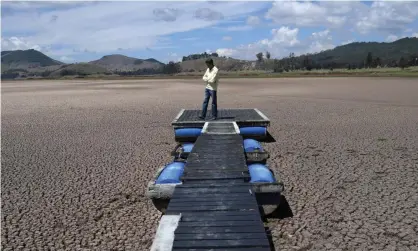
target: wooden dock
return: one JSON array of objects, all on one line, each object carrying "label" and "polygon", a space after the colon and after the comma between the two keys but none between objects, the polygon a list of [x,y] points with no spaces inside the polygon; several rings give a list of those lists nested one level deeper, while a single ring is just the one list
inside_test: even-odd
[{"label": "wooden dock", "polygon": [[175,187],[166,212],[161,221],[151,251],[186,250],[227,250],[236,251],[240,250],[269,251],[273,249],[270,236],[266,232],[257,200],[251,184],[243,145],[243,139],[239,132],[239,122],[258,122],[268,126],[268,119],[263,115],[255,110],[249,113],[245,109],[233,112],[227,111],[220,112],[220,116],[229,117],[224,120],[203,123],[195,118],[195,111],[182,111],[173,123],[174,126],[197,125],[203,126],[202,133],[197,139],[193,148],[188,156],[182,178],[182,184]]}]

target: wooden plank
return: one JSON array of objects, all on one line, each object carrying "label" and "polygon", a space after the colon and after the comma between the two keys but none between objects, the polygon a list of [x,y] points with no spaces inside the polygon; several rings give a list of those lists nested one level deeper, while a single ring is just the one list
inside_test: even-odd
[{"label": "wooden plank", "polygon": [[196,172],[190,172],[183,175],[182,176],[181,178],[189,178],[187,179],[194,178],[209,179],[214,178],[212,179],[221,178],[236,178],[234,179],[250,177],[249,173],[246,173],[242,171],[236,172],[219,172],[213,171],[215,172],[208,172],[210,173],[204,172],[200,173]]},{"label": "wooden plank", "polygon": [[[171,199],[171,201],[175,202],[176,201],[202,201],[223,200],[254,200],[249,196],[251,195],[246,196],[241,193],[236,193],[230,194],[226,193],[208,194],[205,196],[191,196],[189,195],[177,196],[180,195],[175,192]],[[257,199],[256,195],[255,197],[254,195],[254,199]]]},{"label": "wooden plank", "polygon": [[192,249],[187,248],[187,249],[180,248],[176,248],[172,250],[179,251],[272,251],[271,248],[263,247],[252,247],[248,248],[234,247],[230,247],[228,248],[219,248],[201,249],[202,248],[196,249],[192,248]]},{"label": "wooden plank", "polygon": [[199,152],[198,154],[193,155],[189,154],[188,159],[188,161],[199,161],[201,162],[210,160],[214,160],[223,159],[228,161],[229,162],[242,162],[245,164],[246,159],[243,151],[242,153],[236,152],[238,153],[222,151],[216,152],[210,152],[208,151],[207,153],[203,152]]},{"label": "wooden plank", "polygon": [[201,240],[191,241],[193,240],[182,241],[174,240],[173,246],[174,250],[176,248],[218,248],[241,247],[270,247],[268,240],[262,239],[243,239],[239,240]]},{"label": "wooden plank", "polygon": [[219,211],[224,210],[222,211],[231,210],[241,210],[245,209],[250,210],[258,210],[258,205],[246,205],[245,207],[241,205],[224,205],[226,206],[218,205],[214,205],[204,206],[200,205],[184,206],[173,206],[169,204],[167,210],[168,211],[169,210],[173,212],[175,211],[179,212],[196,211]]},{"label": "wooden plank", "polygon": [[248,203],[248,199],[249,198],[237,195],[235,196],[214,196],[202,197],[204,196],[198,197],[184,197],[186,198],[180,197],[171,198],[170,203],[176,204],[183,203],[194,202],[198,203],[205,202],[220,202],[235,201],[233,202],[247,201]]},{"label": "wooden plank", "polygon": [[247,182],[244,182],[240,179],[235,179],[237,180],[225,181],[216,181],[196,182],[191,182],[179,185],[176,187],[189,188],[199,188],[210,187],[208,188],[215,187],[239,187],[237,186],[249,187],[249,188],[253,186],[254,185]]},{"label": "wooden plank", "polygon": [[192,159],[188,158],[186,163],[185,168],[186,169],[194,167],[198,168],[200,167],[205,168],[203,167],[208,167],[212,168],[217,167],[222,168],[220,167],[225,167],[234,168],[232,167],[241,168],[247,168],[245,158],[239,159],[235,158],[231,156],[226,156],[231,159],[227,160],[222,158],[200,158]]},{"label": "wooden plank", "polygon": [[219,197],[224,196],[226,196],[234,194],[235,196],[239,196],[239,195],[248,199],[254,198],[255,201],[255,195],[251,196],[248,192],[248,196],[246,192],[237,193],[239,192],[233,193],[226,191],[221,191],[211,192],[210,190],[202,191],[190,191],[188,192],[176,191],[177,189],[176,187],[175,190],[172,196],[172,198],[195,198],[208,196],[212,196],[219,195]]},{"label": "wooden plank", "polygon": [[252,201],[241,200],[239,201],[230,201],[225,200],[221,201],[201,201],[181,202],[171,202],[169,203],[172,208],[178,207],[182,207],[186,206],[191,208],[194,207],[206,207],[208,208],[217,206],[222,207],[238,206],[244,208],[246,208],[254,206],[254,202]]},{"label": "wooden plank", "polygon": [[221,174],[203,175],[189,175],[191,174],[182,176],[182,180],[205,180],[228,179],[234,179],[241,178],[245,179],[245,178],[249,179],[251,177],[248,175],[244,174],[238,175],[240,174]]},{"label": "wooden plank", "polygon": [[220,153],[212,156],[205,155],[207,156],[188,157],[186,165],[186,167],[190,166],[195,163],[204,163],[212,166],[216,166],[213,162],[216,162],[216,165],[222,166],[228,166],[235,163],[236,164],[241,164],[243,167],[246,166],[246,160],[244,154],[239,154],[243,156],[237,157],[227,153],[222,156],[222,153]]},{"label": "wooden plank", "polygon": [[218,233],[206,234],[208,233],[201,234],[197,234],[193,233],[191,234],[176,234],[176,240],[224,240],[245,239],[267,239],[267,235],[264,233]]},{"label": "wooden plank", "polygon": [[247,170],[243,169],[239,170],[234,169],[232,170],[228,169],[222,170],[218,170],[215,168],[210,172],[206,171],[208,170],[189,169],[185,170],[184,173],[184,174],[191,175],[204,175],[225,174],[244,174],[249,172],[247,168]]},{"label": "wooden plank", "polygon": [[209,173],[212,171],[220,172],[231,171],[249,172],[249,169],[247,168],[242,168],[242,167],[237,165],[237,166],[223,167],[209,167],[203,166],[187,168],[187,170],[185,167],[184,172],[202,171],[200,172],[204,173]]},{"label": "wooden plank", "polygon": [[176,201],[188,201],[186,200],[195,201],[210,201],[218,199],[219,200],[239,200],[241,197],[241,200],[252,201],[256,201],[256,196],[251,196],[249,193],[248,195],[240,193],[210,193],[206,194],[196,193],[182,194],[175,191],[172,196],[171,201],[175,202]]},{"label": "wooden plank", "polygon": [[188,212],[182,213],[182,219],[189,217],[210,217],[229,216],[251,216],[258,215],[259,217],[259,211],[250,211],[246,210],[248,211],[222,211],[202,212]]},{"label": "wooden plank", "polygon": [[250,185],[248,184],[250,183],[245,182],[240,179],[235,179],[237,180],[225,181],[209,181],[211,180],[205,181],[197,181],[193,182],[193,181],[177,186],[178,187],[180,186],[185,188],[189,186],[202,185],[204,185],[203,186],[216,184],[216,185],[220,184],[220,185],[224,184],[225,185],[244,184]]},{"label": "wooden plank", "polygon": [[[242,139],[236,139],[232,140],[204,140],[206,141],[199,143],[201,144],[195,144],[195,146],[197,146],[201,148],[201,150],[205,150],[206,152],[211,148],[209,147],[215,145],[219,147],[220,148],[215,149],[211,149],[215,151],[221,152],[222,151],[218,149],[221,149],[225,151],[228,150],[232,152],[238,152],[243,151],[244,153],[244,148],[243,144]],[[193,153],[197,153],[201,151],[193,151],[192,149],[192,154]],[[228,148],[232,146],[237,147],[235,148]]]},{"label": "wooden plank", "polygon": [[172,215],[182,213],[180,214],[187,213],[200,213],[219,212],[223,212],[246,211],[257,211],[259,214],[260,210],[257,205],[257,208],[238,208],[234,209],[228,208],[221,208],[219,207],[215,208],[211,208],[207,209],[203,208],[200,210],[196,209],[174,208],[168,208],[167,207],[165,215],[166,214]]},{"label": "wooden plank", "polygon": [[[271,122],[267,119],[266,121],[266,116],[257,112],[259,111],[254,109],[248,108],[243,109],[218,109],[218,121],[224,121],[229,122],[233,121],[240,122],[256,121],[265,122]],[[199,117],[200,110],[194,109],[191,110],[187,109],[181,113],[180,117],[173,120],[172,125],[181,125],[182,123],[203,122]]]},{"label": "wooden plank", "polygon": [[180,225],[179,225],[175,231],[175,235],[180,234],[188,234],[192,233],[199,234],[207,233],[205,234],[226,233],[265,233],[265,228],[257,227],[258,226],[252,227],[241,227],[243,226],[235,227],[184,227]]},{"label": "wooden plank", "polygon": [[[195,160],[216,159],[224,159],[226,158],[230,160],[240,161],[245,159],[244,151],[240,152],[227,151],[226,148],[225,150],[221,150],[213,151],[208,150],[207,152],[203,151],[193,154],[189,154],[188,158],[189,162],[191,160]],[[235,146],[230,146],[233,147]]]},{"label": "wooden plank", "polygon": [[215,221],[209,221],[203,222],[199,221],[195,222],[181,222],[180,224],[181,226],[198,227],[230,227],[247,226],[252,227],[256,225],[262,225],[264,224],[260,221],[217,221],[213,220]]},{"label": "wooden plank", "polygon": [[239,221],[261,221],[260,215],[256,214],[252,214],[247,215],[214,215],[210,216],[204,215],[200,215],[192,216],[194,215],[186,216],[182,216],[182,222],[190,222],[211,221]]},{"label": "wooden plank", "polygon": [[243,186],[235,187],[213,187],[193,188],[182,188],[181,186],[177,186],[174,192],[175,193],[195,194],[198,193],[213,193],[213,194],[217,193],[221,194],[228,193],[238,193],[251,194],[250,191],[251,188]]},{"label": "wooden plank", "polygon": [[151,251],[168,251],[172,250],[173,241],[175,240],[175,234],[174,236],[175,231],[179,224],[180,218],[181,220],[181,215],[164,215],[161,219],[157,230],[155,238],[151,247]]},{"label": "wooden plank", "polygon": [[223,166],[240,165],[240,167],[247,167],[246,164],[246,160],[244,156],[243,156],[239,158],[233,156],[229,154],[224,155],[226,156],[222,156],[219,154],[213,157],[210,156],[198,157],[195,159],[189,157],[187,160],[186,166],[185,167],[187,168],[191,166],[195,166],[196,164],[215,167],[213,166]]},{"label": "wooden plank", "polygon": [[249,180],[251,178],[244,176],[240,177],[236,176],[231,176],[229,177],[194,177],[186,178],[188,177],[182,178],[183,183],[191,180],[227,180],[241,178],[245,180]]},{"label": "wooden plank", "polygon": [[233,162],[227,163],[223,162],[220,160],[216,160],[212,161],[197,161],[189,162],[189,164],[186,164],[184,171],[197,170],[201,169],[202,170],[209,170],[207,171],[214,170],[232,170],[236,169],[240,170],[244,170],[248,171],[249,170],[245,163],[238,162]]}]

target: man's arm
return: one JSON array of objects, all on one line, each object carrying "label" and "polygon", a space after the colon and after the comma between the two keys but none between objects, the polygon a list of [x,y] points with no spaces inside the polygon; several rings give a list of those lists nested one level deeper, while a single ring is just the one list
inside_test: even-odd
[{"label": "man's arm", "polygon": [[202,79],[204,80],[202,81],[207,81],[208,79],[208,70],[206,70],[206,71]]},{"label": "man's arm", "polygon": [[218,70],[216,67],[210,74],[209,73],[206,81],[210,82],[208,83],[213,83],[217,81],[218,77]]}]

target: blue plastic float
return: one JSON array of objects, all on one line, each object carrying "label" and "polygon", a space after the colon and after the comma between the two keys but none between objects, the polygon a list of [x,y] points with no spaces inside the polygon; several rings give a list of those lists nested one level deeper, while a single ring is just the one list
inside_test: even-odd
[{"label": "blue plastic float", "polygon": [[239,130],[240,130],[240,134],[244,136],[248,135],[255,136],[266,136],[267,132],[267,131],[266,127],[240,127]]},{"label": "blue plastic float", "polygon": [[200,136],[202,128],[181,128],[179,129],[175,129],[175,137],[196,137]]},{"label": "blue plastic float", "polygon": [[253,139],[245,139],[244,142],[244,146],[245,152],[254,152],[259,151],[257,152],[262,152],[264,151],[263,148],[259,142]]},{"label": "blue plastic float", "polygon": [[160,174],[155,183],[158,184],[164,184],[181,183],[180,178],[182,175],[184,170],[185,164],[184,162],[171,162],[170,164],[166,165],[162,172]]},{"label": "blue plastic float", "polygon": [[265,182],[271,183],[276,181],[274,177],[272,172],[264,165],[260,164],[252,164],[248,166],[248,167],[250,175],[251,178],[250,183],[254,183]]},{"label": "blue plastic float", "polygon": [[182,143],[183,152],[188,153],[190,153],[192,151],[194,144],[192,143],[184,143],[183,145]]}]

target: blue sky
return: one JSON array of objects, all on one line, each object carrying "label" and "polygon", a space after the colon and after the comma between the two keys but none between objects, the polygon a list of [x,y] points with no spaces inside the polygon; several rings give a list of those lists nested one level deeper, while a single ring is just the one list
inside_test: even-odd
[{"label": "blue sky", "polygon": [[166,1],[131,1],[79,2],[75,1],[37,2],[2,2],[1,32],[2,50],[36,49],[55,59],[67,62],[91,61],[110,54],[120,54],[141,58],[148,58],[152,57],[164,62],[181,60],[182,56],[206,51],[241,59],[255,59],[255,53],[269,51],[273,57],[281,58],[292,52],[296,54],[314,53],[354,41],[370,41],[389,42],[404,37],[418,37],[418,2],[392,1],[313,1],[231,1],[201,1]]}]

